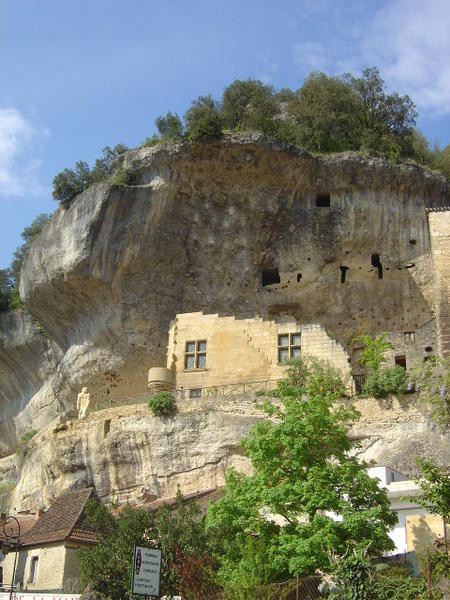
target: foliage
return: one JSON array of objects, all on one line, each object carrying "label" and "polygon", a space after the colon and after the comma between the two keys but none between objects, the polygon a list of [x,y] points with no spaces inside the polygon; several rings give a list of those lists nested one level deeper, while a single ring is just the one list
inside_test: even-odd
[{"label": "foliage", "polygon": [[274,118],[278,111],[278,107],[272,86],[267,85],[258,80],[248,78],[247,80],[236,80],[225,89],[222,97],[221,112],[222,119],[225,127],[231,130],[238,131],[260,131],[268,135],[274,135],[276,128],[276,122]]},{"label": "foliage", "polygon": [[367,548],[357,548],[348,554],[335,561],[333,565],[333,579],[337,584],[338,589],[330,594],[330,599],[349,600],[369,600],[373,597],[371,593],[372,581],[372,565],[370,560],[367,555]]},{"label": "foliage", "polygon": [[446,523],[450,523],[450,467],[446,466],[439,466],[430,459],[419,459],[419,463],[421,474],[421,478],[416,481],[420,486],[421,492],[416,498],[417,503],[424,508],[428,510],[431,514],[440,515]]},{"label": "foliage", "polygon": [[[372,595],[369,597],[375,600],[429,600],[426,580],[423,576],[419,577],[412,576],[406,568],[399,566],[390,566],[383,564],[378,566],[375,576],[372,582]],[[442,597],[436,590],[431,597],[435,600]]]},{"label": "foliage", "polygon": [[14,288],[14,283],[10,273],[10,269],[2,269],[0,272],[0,313],[8,311],[10,308],[10,303]]},{"label": "foliage", "polygon": [[[197,589],[207,587],[210,577],[208,569],[205,565],[209,563],[203,517],[197,505],[193,503],[185,508],[182,496],[178,492],[175,510],[165,506],[156,513],[127,506],[113,516],[101,502],[93,500],[88,501],[86,508],[87,519],[94,528],[99,542],[94,548],[78,553],[83,583],[96,593],[100,600],[120,600],[132,598],[130,591],[131,587],[133,547],[137,545],[160,548],[162,552],[161,594],[170,596],[184,590],[186,598],[199,598],[195,595]],[[192,578],[192,572],[187,566],[178,564],[183,556],[189,564],[199,564],[199,570],[196,577]]]},{"label": "foliage", "polygon": [[24,445],[25,444],[35,436],[38,432],[36,429],[34,429],[27,432],[22,436],[21,441]]},{"label": "foliage", "polygon": [[[272,419],[257,423],[244,443],[246,454],[252,461],[254,474],[248,477],[231,469],[226,476],[226,495],[208,509],[207,523],[220,563],[217,579],[233,594],[243,586],[247,589],[293,576],[311,574],[318,568],[329,569],[329,552],[342,556],[351,548],[370,546],[371,554],[376,555],[394,547],[386,531],[396,523],[396,517],[390,513],[386,492],[378,487],[377,481],[369,477],[366,463],[360,463],[352,453],[352,444],[346,431],[359,415],[355,409],[338,401],[344,383],[332,390],[323,389],[323,377],[328,367],[322,364],[320,376],[304,377],[305,368],[303,362],[292,369],[289,379],[278,384],[278,400],[264,402],[265,413]],[[332,513],[341,515],[341,520],[332,519]],[[273,515],[279,515],[281,523]]]},{"label": "foliage", "polygon": [[77,161],[74,169],[65,169],[54,177],[53,181],[53,190],[52,195],[63,207],[68,208],[76,196],[93,184],[100,183],[109,179],[114,174],[116,159],[129,149],[126,145],[120,143],[112,147],[106,146],[102,151],[102,156],[96,160],[94,166],[91,170],[86,162],[82,161]]},{"label": "foliage", "polygon": [[169,111],[164,118],[163,116],[156,117],[155,123],[159,133],[162,140],[167,139],[172,139],[181,138],[183,135],[183,125],[181,120],[177,113],[174,114]]},{"label": "foliage", "polygon": [[140,147],[151,147],[161,142],[161,140],[159,136],[155,134],[153,134],[152,138],[147,136],[143,142],[141,143]]},{"label": "foliage", "polygon": [[148,401],[148,405],[153,414],[159,416],[167,416],[173,414],[176,410],[176,404],[174,396],[171,392],[166,391],[162,391],[154,394]]},{"label": "foliage", "polygon": [[406,394],[408,391],[408,386],[409,376],[405,369],[397,365],[393,367],[382,366],[369,372],[362,388],[362,394],[366,396],[371,396],[377,398],[384,398],[391,394]]},{"label": "foliage", "polygon": [[113,184],[132,185],[136,179],[135,174],[132,170],[123,168],[119,168],[118,170],[109,177],[108,181]]},{"label": "foliage", "polygon": [[443,358],[432,356],[429,359],[414,366],[410,374],[410,382],[411,386],[419,394],[419,398],[423,404],[431,409],[432,415],[437,422],[445,425],[450,423],[450,357]]},{"label": "foliage", "polygon": [[369,335],[362,335],[355,338],[354,341],[363,343],[364,347],[361,353],[359,361],[361,365],[367,366],[371,370],[377,369],[385,362],[385,358],[384,354],[386,350],[394,349],[394,345],[387,341],[387,333],[385,332],[380,335],[373,338]]},{"label": "foliage", "polygon": [[18,484],[14,481],[10,480],[3,480],[1,481],[0,482],[0,494],[9,492],[13,490],[16,486]]},{"label": "foliage", "polygon": [[4,270],[0,270],[0,312],[21,308],[22,304],[19,293],[20,278],[20,274],[23,262],[33,241],[41,232],[44,226],[51,217],[46,214],[39,214],[28,227],[25,227],[21,235],[24,243],[16,249],[13,255],[13,259],[9,268]]},{"label": "foliage", "polygon": [[357,96],[352,88],[348,83],[337,77],[329,77],[323,73],[314,72],[309,75],[304,84],[297,92],[294,100],[289,103],[289,117],[295,125],[294,131],[295,143],[310,150],[320,152],[333,152],[359,148],[361,135],[360,114],[360,108]]},{"label": "foliage", "polygon": [[188,138],[194,142],[203,141],[220,137],[222,133],[222,121],[218,106],[211,96],[201,96],[192,102],[191,106],[185,114],[186,132]]}]

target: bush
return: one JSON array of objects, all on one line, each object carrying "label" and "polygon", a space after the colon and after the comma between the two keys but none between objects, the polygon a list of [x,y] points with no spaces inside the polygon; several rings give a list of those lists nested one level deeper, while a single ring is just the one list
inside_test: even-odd
[{"label": "bush", "polygon": [[166,391],[162,391],[155,394],[149,399],[148,405],[153,414],[159,416],[167,416],[172,414],[176,412],[176,403],[174,397],[172,393]]},{"label": "bush", "polygon": [[177,113],[173,114],[169,111],[165,117],[161,116],[157,117],[155,121],[157,128],[162,139],[172,139],[181,138],[183,135],[183,125],[180,118]]},{"label": "bush", "polygon": [[38,431],[34,429],[27,432],[22,436],[21,441],[22,444],[25,444],[35,436],[38,432]]},{"label": "bush", "polygon": [[426,361],[414,366],[411,372],[411,385],[419,394],[419,399],[423,404],[431,409],[432,415],[436,422],[446,425],[450,423],[450,358],[432,357]]},{"label": "bush", "polygon": [[113,184],[132,185],[136,182],[136,174],[131,170],[120,168],[119,170],[109,177],[109,182]]},{"label": "bush", "polygon": [[391,394],[406,394],[408,391],[408,383],[409,377],[405,370],[401,367],[397,365],[393,367],[388,367],[382,366],[377,369],[371,370],[368,375],[362,389],[363,396],[372,396],[378,398],[384,398]]},{"label": "bush", "polygon": [[222,133],[222,121],[217,104],[211,96],[201,96],[194,101],[189,109],[185,114],[186,130],[187,135],[191,141],[197,142],[220,137]]}]

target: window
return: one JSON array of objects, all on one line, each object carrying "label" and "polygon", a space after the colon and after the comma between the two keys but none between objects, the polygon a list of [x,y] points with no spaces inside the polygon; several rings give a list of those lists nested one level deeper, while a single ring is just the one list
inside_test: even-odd
[{"label": "window", "polygon": [[29,582],[32,583],[36,583],[37,579],[37,572],[39,557],[34,555],[31,559],[30,571]]},{"label": "window", "polygon": [[318,193],[316,197],[316,207],[324,208],[326,207],[330,207],[330,194],[328,193]]},{"label": "window", "polygon": [[404,332],[404,341],[407,342],[414,342],[415,340],[415,331],[406,331],[408,332]]},{"label": "window", "polygon": [[289,359],[299,357],[301,354],[301,335],[300,331],[295,333],[278,334],[278,363],[286,363]]},{"label": "window", "polygon": [[190,399],[197,399],[202,397],[202,389],[200,388],[192,388],[194,389],[190,389],[189,394]]},{"label": "window", "polygon": [[185,369],[206,369],[206,350],[207,344],[206,340],[199,340],[195,341],[186,341],[185,360]]}]

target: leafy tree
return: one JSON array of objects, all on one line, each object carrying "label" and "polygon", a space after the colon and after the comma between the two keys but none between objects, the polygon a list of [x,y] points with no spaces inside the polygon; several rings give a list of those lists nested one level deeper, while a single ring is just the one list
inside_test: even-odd
[{"label": "leafy tree", "polygon": [[447,466],[439,466],[430,459],[420,459],[419,464],[421,472],[421,478],[416,481],[421,486],[421,492],[416,499],[419,505],[428,510],[431,514],[440,515],[446,524],[450,524],[450,468]]},{"label": "leafy tree", "polygon": [[[254,474],[249,477],[232,470],[226,476],[226,496],[210,506],[207,517],[207,526],[216,543],[216,551],[220,561],[218,580],[234,594],[242,587],[248,588],[293,576],[312,574],[317,568],[330,569],[330,551],[342,556],[352,547],[368,547],[372,556],[394,548],[387,531],[396,523],[396,517],[390,513],[386,491],[378,487],[377,481],[369,477],[366,463],[359,462],[352,452],[352,444],[348,436],[348,428],[358,417],[357,410],[338,401],[344,388],[342,382],[332,390],[326,390],[321,386],[328,366],[323,364],[320,375],[304,377],[304,361],[295,362],[287,381],[278,383],[278,402],[266,400],[262,406],[270,419],[257,423],[244,443],[246,454],[252,461]],[[332,517],[333,513],[341,516],[341,521]]]},{"label": "leafy tree", "polygon": [[10,302],[14,286],[9,269],[2,269],[0,272],[0,313],[8,311],[10,307]]},{"label": "leafy tree", "polygon": [[360,105],[356,94],[348,83],[337,77],[329,77],[323,73],[314,72],[309,75],[304,84],[297,92],[297,100],[290,103],[290,115],[296,125],[297,130],[296,137],[297,144],[304,146],[308,149],[319,152],[333,152],[358,148],[360,144],[361,127],[360,116]]},{"label": "leafy tree", "polygon": [[77,195],[84,191],[90,184],[90,170],[88,164],[83,161],[77,161],[74,170],[67,168],[55,176],[53,180],[53,190],[52,195],[63,207],[68,208]]},{"label": "leafy tree", "polygon": [[354,341],[362,342],[364,346],[359,359],[361,365],[367,366],[369,369],[374,370],[380,368],[385,361],[385,352],[390,349],[394,349],[394,346],[391,342],[387,341],[387,333],[385,332],[380,335],[375,337],[368,335],[363,335],[356,337]]},{"label": "leafy tree", "polygon": [[156,126],[161,137],[161,139],[172,139],[181,138],[183,135],[183,125],[181,120],[177,113],[174,114],[170,112],[168,112],[165,117],[161,116],[157,117],[155,121]]},{"label": "leafy tree", "polygon": [[[212,560],[207,551],[207,542],[204,525],[204,518],[196,503],[192,503],[185,507],[182,495],[178,492],[175,510],[171,507],[164,507],[156,513],[127,506],[113,515],[102,503],[92,499],[86,505],[86,514],[88,521],[94,528],[99,543],[95,547],[79,553],[80,567],[83,582],[102,600],[118,600],[131,599],[132,558],[134,545],[161,548],[162,554],[161,595],[171,596],[183,591],[183,596],[189,599],[202,597],[194,594],[200,589],[209,589],[210,572],[208,566]],[[196,564],[198,568],[196,575],[192,577],[192,571],[180,564],[181,556],[191,565]]]},{"label": "leafy tree", "polygon": [[450,144],[441,150],[437,147],[434,152],[432,167],[436,169],[440,170],[444,175],[450,178]]},{"label": "leafy tree", "polygon": [[22,245],[17,248],[13,255],[13,259],[10,267],[8,271],[9,277],[9,299],[8,303],[10,309],[20,308],[22,304],[19,293],[20,275],[23,262],[33,241],[41,232],[50,217],[49,215],[42,213],[37,216],[30,225],[23,230],[21,236],[24,241]]},{"label": "leafy tree", "polygon": [[81,161],[77,161],[75,165],[75,169],[65,169],[61,173],[57,174],[53,180],[53,190],[52,195],[63,207],[67,208],[75,198],[79,194],[89,187],[90,185],[106,181],[112,176],[115,170],[115,160],[122,154],[129,149],[126,145],[120,143],[112,147],[106,146],[102,151],[102,157],[97,159],[91,171],[87,162]]},{"label": "leafy tree", "polygon": [[260,131],[271,136],[277,130],[274,118],[278,111],[277,103],[272,86],[264,84],[259,80],[249,79],[245,80],[236,80],[225,89],[223,94],[221,112],[223,122],[225,127],[232,130],[243,131],[249,130]]},{"label": "leafy tree", "polygon": [[376,150],[393,157],[400,156],[410,156],[412,152],[412,144],[413,128],[417,114],[413,102],[407,95],[401,96],[396,92],[389,94],[384,93],[385,85],[377,67],[371,67],[364,70],[361,78],[355,78],[351,75],[347,75],[346,79],[350,82],[358,97],[362,108],[363,129],[362,136],[362,146],[370,150]]},{"label": "leafy tree", "polygon": [[217,138],[222,134],[222,122],[218,106],[211,96],[201,96],[192,102],[191,106],[185,114],[186,132],[188,138],[194,142]]}]

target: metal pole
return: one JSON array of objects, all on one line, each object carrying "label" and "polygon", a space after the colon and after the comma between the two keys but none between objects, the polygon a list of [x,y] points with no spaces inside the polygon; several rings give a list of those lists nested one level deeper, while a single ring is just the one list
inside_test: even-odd
[{"label": "metal pole", "polygon": [[[12,576],[11,587],[10,591],[9,600],[12,600],[13,588],[14,587],[15,573],[17,562],[17,558],[20,539],[20,535],[21,531],[20,524],[17,518],[11,515],[7,516],[3,512],[1,516],[1,520],[3,527],[3,533],[5,537],[8,542],[14,540],[16,545],[15,553]],[[7,526],[10,521],[14,521],[17,526],[17,533],[14,533],[14,529],[11,525],[8,531]]]}]

